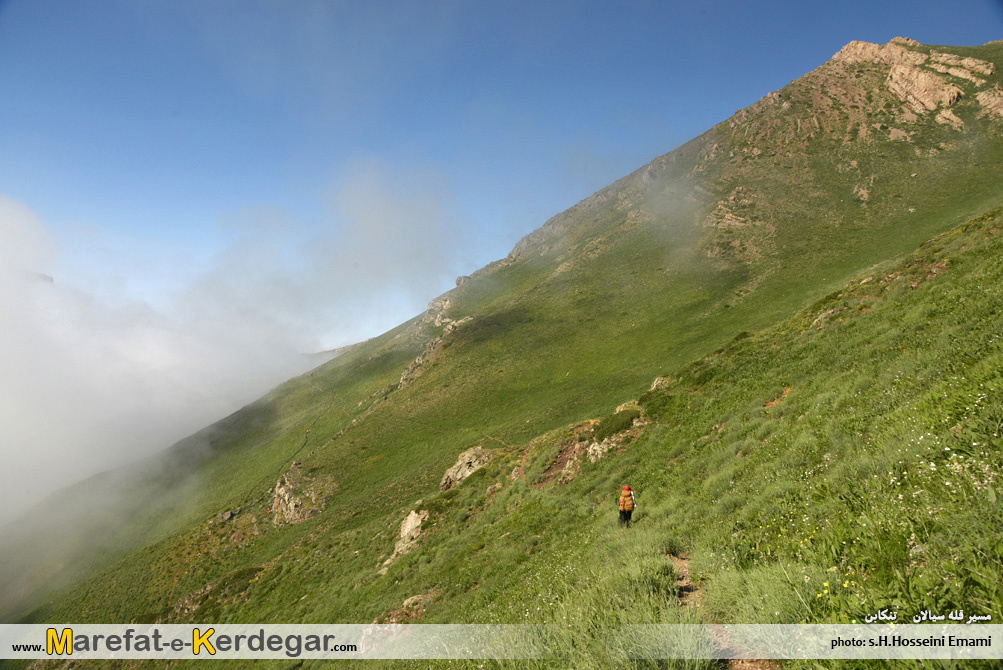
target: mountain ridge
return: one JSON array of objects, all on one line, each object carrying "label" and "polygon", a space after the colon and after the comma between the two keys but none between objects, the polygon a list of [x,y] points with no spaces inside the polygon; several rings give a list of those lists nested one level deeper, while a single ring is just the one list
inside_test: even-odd
[{"label": "mountain ridge", "polygon": [[[885,89],[915,112],[901,115],[902,122],[913,123],[926,111],[937,110],[950,115],[937,115],[936,122],[957,129],[960,120],[949,108],[962,98],[962,89],[947,79],[966,81],[981,89],[973,98],[987,115],[1000,116],[1003,112],[997,101],[1000,79],[993,62],[937,51],[937,47],[925,46],[909,38],[897,37],[882,45],[859,41],[851,41],[816,69],[736,113],[710,130],[666,154],[660,156],[549,219],[519,240],[507,256],[472,273],[473,278],[528,255],[531,250],[542,255],[568,242],[576,222],[596,213],[596,209],[611,201],[635,208],[639,206],[644,189],[659,180],[658,173],[679,156],[695,149],[703,161],[715,159],[720,148],[715,138],[724,124],[733,129],[764,114],[768,108],[778,106],[783,113],[791,108],[791,100],[783,98],[787,90],[809,77],[831,75],[831,70],[855,66],[888,65],[891,69],[883,83]],[[803,135],[810,139],[823,130],[831,133],[836,127],[830,120],[814,115],[808,122],[815,127],[802,129],[802,119],[794,119],[798,129],[794,133],[787,131],[786,147],[796,135]],[[870,132],[867,125],[860,122],[864,115],[851,113],[843,143],[867,139]],[[753,159],[763,153],[763,148],[750,145],[739,147]],[[866,202],[871,192],[858,184],[853,190],[854,196]],[[907,75],[921,66],[929,66],[923,76],[919,82]],[[828,107],[817,91],[813,91],[812,102],[824,110]],[[901,138],[904,131],[886,127],[891,141]],[[695,172],[705,172],[706,165],[699,162],[691,168]],[[896,68],[904,65],[911,66],[903,76]],[[735,224],[740,222],[725,214],[726,223]],[[998,46],[1002,41],[995,41],[982,46]],[[697,190],[708,190],[707,186],[696,185]],[[914,49],[921,46],[927,53]]]}]

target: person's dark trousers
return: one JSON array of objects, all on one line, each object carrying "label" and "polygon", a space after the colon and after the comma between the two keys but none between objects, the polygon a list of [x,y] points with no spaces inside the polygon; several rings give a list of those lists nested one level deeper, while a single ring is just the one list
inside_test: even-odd
[{"label": "person's dark trousers", "polygon": [[625,525],[629,527],[632,513],[632,511],[620,510],[619,522],[621,526],[625,526]]}]

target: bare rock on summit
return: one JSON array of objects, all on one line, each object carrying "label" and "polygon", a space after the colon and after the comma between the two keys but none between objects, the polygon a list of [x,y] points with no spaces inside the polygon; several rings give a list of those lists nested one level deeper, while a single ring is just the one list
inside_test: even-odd
[{"label": "bare rock on summit", "polygon": [[834,60],[850,63],[869,62],[874,62],[878,61],[881,55],[881,48],[879,44],[855,40],[850,42],[840,49],[833,57]]},{"label": "bare rock on summit", "polygon": [[[954,104],[963,94],[962,89],[952,81],[964,80],[980,87],[986,84],[985,77],[994,73],[994,64],[987,61],[934,50],[928,54],[909,48],[923,45],[906,38],[896,38],[883,45],[858,41],[851,42],[833,56],[833,61],[851,64],[858,63],[876,63],[890,66],[890,71],[885,83],[888,89],[914,112],[921,114]],[[960,129],[963,124],[955,114],[940,112],[936,121]],[[991,113],[996,113],[988,100],[992,96],[983,91],[977,95],[978,102]]]},{"label": "bare rock on summit", "polygon": [[490,454],[479,445],[462,453],[455,464],[445,472],[440,484],[441,490],[445,491],[457,485],[473,473],[486,465],[490,460]]},{"label": "bare rock on summit", "polygon": [[879,45],[874,43],[859,41],[851,41],[833,56],[834,60],[850,63],[873,62],[882,63],[887,65],[906,64],[919,65],[926,61],[927,55],[909,49],[894,40],[884,45]]}]

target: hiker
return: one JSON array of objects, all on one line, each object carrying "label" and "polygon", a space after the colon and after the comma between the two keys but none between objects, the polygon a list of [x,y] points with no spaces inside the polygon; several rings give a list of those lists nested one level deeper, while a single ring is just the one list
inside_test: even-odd
[{"label": "hiker", "polygon": [[629,527],[632,513],[635,506],[635,500],[633,492],[629,486],[625,485],[620,493],[619,506],[620,514],[619,519],[620,525]]}]

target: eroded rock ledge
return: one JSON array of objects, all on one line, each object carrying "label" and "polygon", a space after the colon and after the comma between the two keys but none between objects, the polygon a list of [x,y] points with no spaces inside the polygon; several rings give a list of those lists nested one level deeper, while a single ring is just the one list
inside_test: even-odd
[{"label": "eroded rock ledge", "polygon": [[[859,63],[876,63],[891,66],[885,83],[888,89],[915,113],[922,114],[940,109],[935,121],[960,129],[964,123],[952,112],[945,112],[943,108],[951,106],[964,95],[963,88],[949,79],[962,80],[980,87],[986,84],[986,77],[994,72],[994,64],[987,61],[934,50],[927,54],[909,47],[921,46],[917,41],[906,38],[896,38],[883,45],[853,40],[833,56],[833,61],[850,64]],[[1003,96],[999,99],[990,91],[981,91],[976,96],[977,103],[989,114],[1003,115]]]}]

